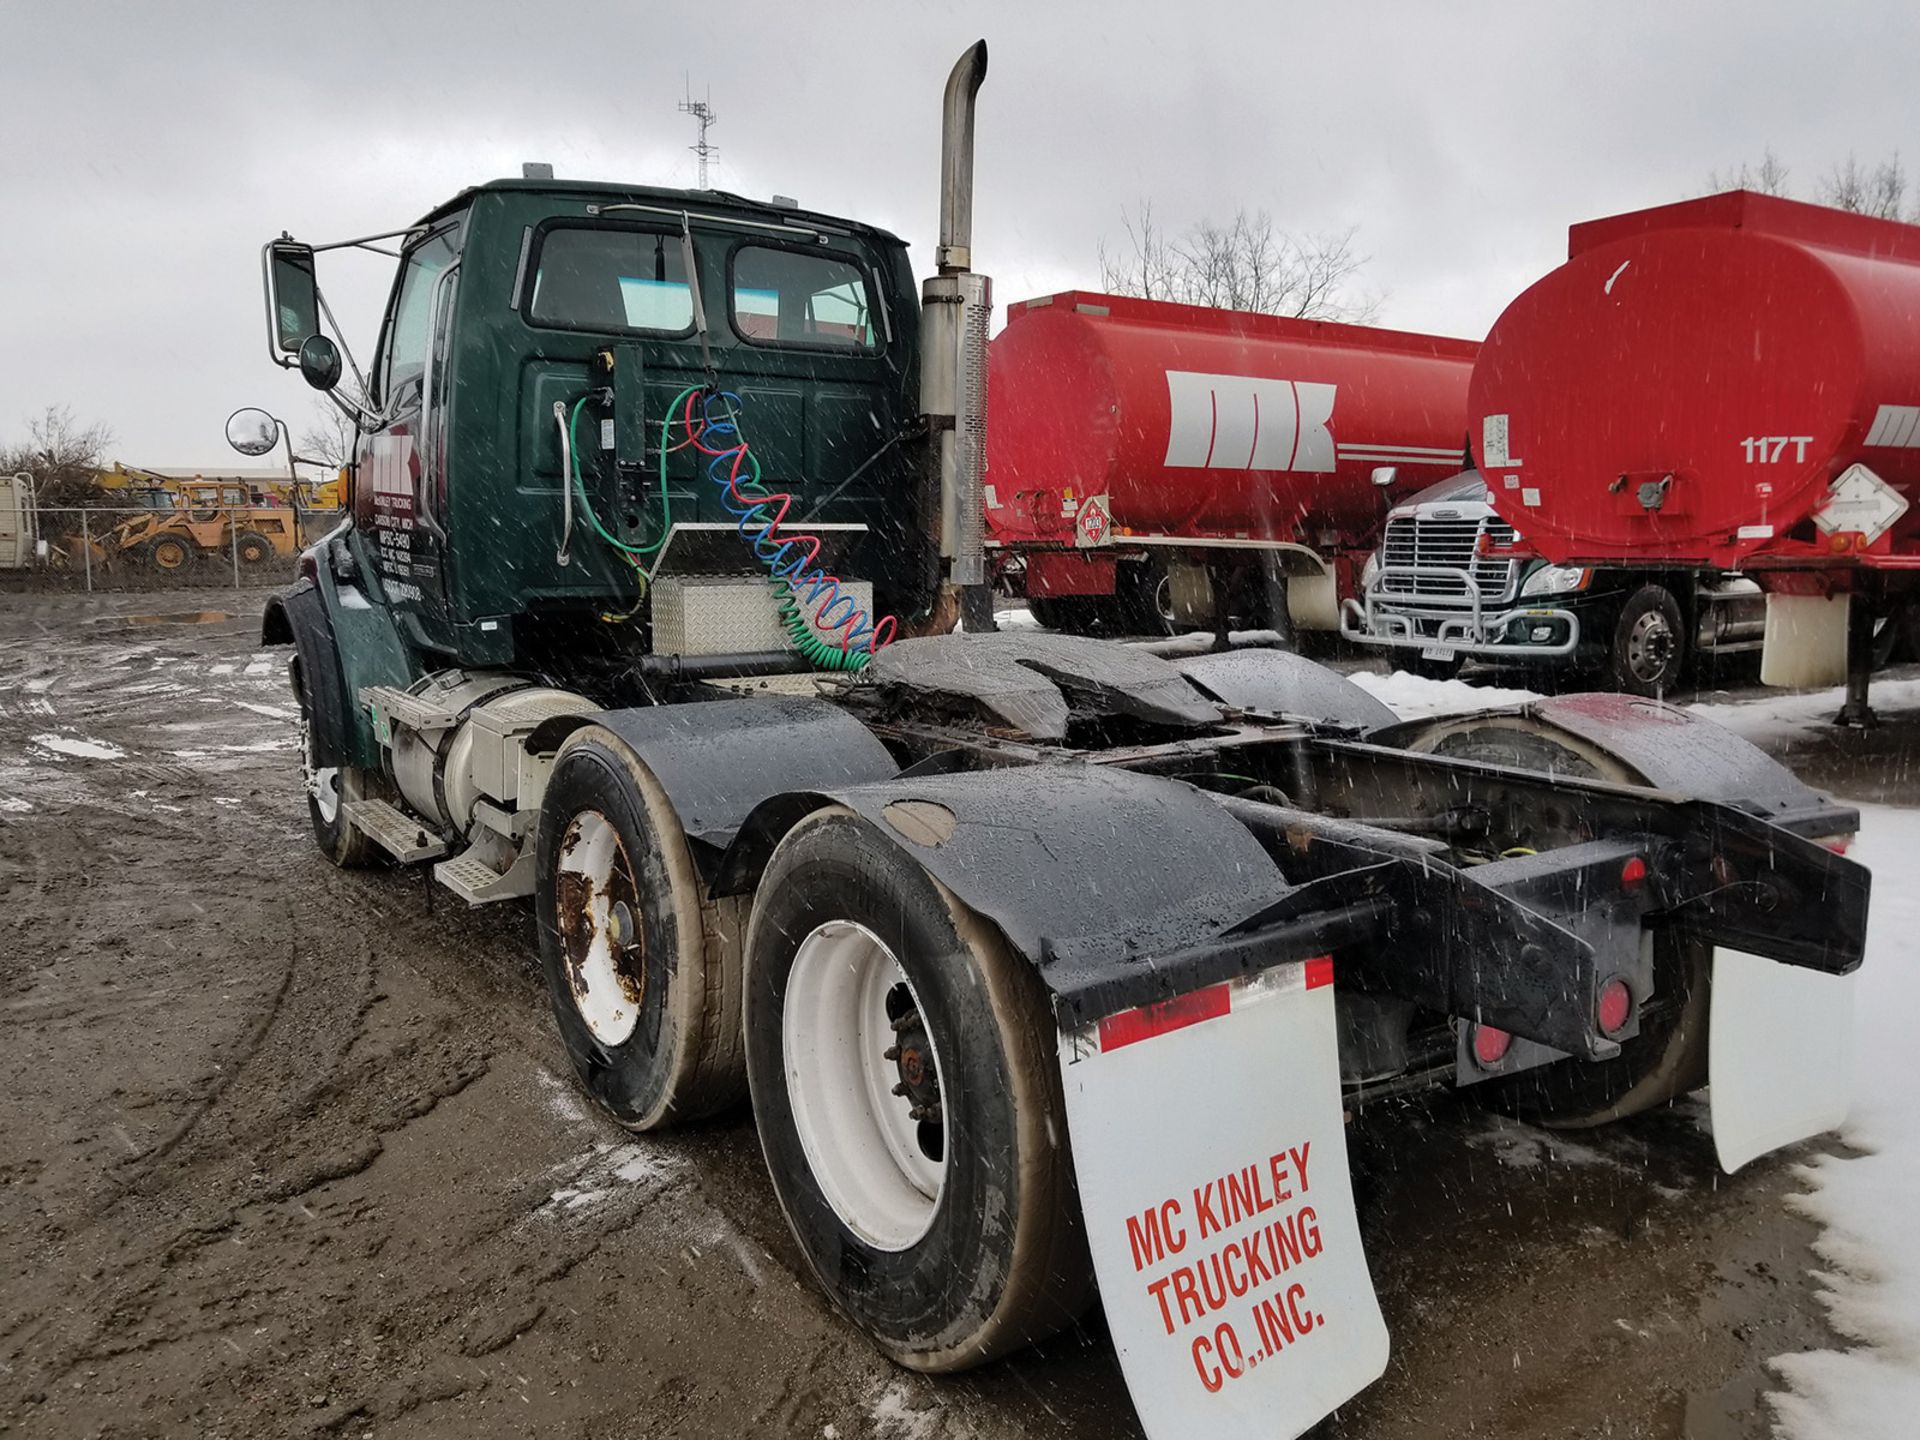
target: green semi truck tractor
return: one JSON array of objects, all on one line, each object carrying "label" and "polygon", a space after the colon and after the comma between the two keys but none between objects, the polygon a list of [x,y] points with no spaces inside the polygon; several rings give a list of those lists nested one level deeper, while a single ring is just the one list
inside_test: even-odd
[{"label": "green semi truck tractor", "polygon": [[[938,1373],[989,1361],[1073,1321],[1098,1292],[1142,1422],[1159,1437],[1296,1434],[1380,1374],[1388,1354],[1345,1170],[1343,1116],[1370,1097],[1448,1085],[1500,1096],[1556,1124],[1590,1124],[1665,1102],[1705,1075],[1708,999],[1733,986],[1792,1007],[1800,1057],[1829,1053],[1803,989],[1840,986],[1862,956],[1868,879],[1830,846],[1857,822],[1736,737],[1655,702],[1583,695],[1440,722],[1404,723],[1340,676],[1277,649],[1164,658],[1117,643],[953,623],[980,613],[986,279],[971,270],[972,136],[985,44],[965,53],[946,85],[936,271],[916,297],[905,243],[871,225],[733,195],[526,177],[473,186],[395,233],[314,246],[283,236],[263,248],[270,356],[340,402],[360,430],[348,514],[265,609],[264,640],[290,648],[312,834],[334,865],[421,866],[471,905],[531,900],[560,1043],[580,1083],[617,1123],[644,1132],[751,1103],[773,1185],[805,1261],[842,1311],[902,1365]],[[1713,1075],[1716,1137],[1727,1165],[1834,1122],[1817,1083],[1783,1100],[1776,1064]],[[365,372],[332,329],[317,257],[340,246],[393,247],[399,271]],[[240,410],[228,433],[248,453],[272,446],[274,421]]]}]

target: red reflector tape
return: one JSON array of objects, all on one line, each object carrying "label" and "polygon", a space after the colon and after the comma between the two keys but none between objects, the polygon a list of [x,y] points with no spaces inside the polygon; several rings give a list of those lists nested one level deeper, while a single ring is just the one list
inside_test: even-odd
[{"label": "red reflector tape", "polygon": [[1098,1021],[1099,1042],[1102,1053],[1230,1013],[1231,1008],[1231,984],[1223,982],[1162,1002],[1117,1013]]},{"label": "red reflector tape", "polygon": [[1305,982],[1307,990],[1332,984],[1334,980],[1333,960],[1330,955],[1310,959],[1305,962]]}]

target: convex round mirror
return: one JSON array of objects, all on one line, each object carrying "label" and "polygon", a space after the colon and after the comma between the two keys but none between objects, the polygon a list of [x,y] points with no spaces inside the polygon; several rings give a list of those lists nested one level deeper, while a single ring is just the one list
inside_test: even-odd
[{"label": "convex round mirror", "polygon": [[272,451],[278,439],[278,424],[269,413],[261,409],[249,407],[238,409],[226,421],[226,436],[231,447],[243,455],[260,456]]},{"label": "convex round mirror", "polygon": [[324,392],[330,391],[336,387],[342,375],[342,357],[337,345],[329,338],[315,333],[301,344],[298,355],[299,371],[311,387]]}]

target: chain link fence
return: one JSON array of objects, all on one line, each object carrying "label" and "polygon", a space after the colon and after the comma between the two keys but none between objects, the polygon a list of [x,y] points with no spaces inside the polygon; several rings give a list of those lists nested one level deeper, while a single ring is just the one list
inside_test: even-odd
[{"label": "chain link fence", "polygon": [[273,504],[195,508],[185,505],[170,508],[94,506],[82,507],[0,506],[0,591],[136,591],[184,588],[278,586],[294,579],[299,552],[338,523],[342,512]]}]

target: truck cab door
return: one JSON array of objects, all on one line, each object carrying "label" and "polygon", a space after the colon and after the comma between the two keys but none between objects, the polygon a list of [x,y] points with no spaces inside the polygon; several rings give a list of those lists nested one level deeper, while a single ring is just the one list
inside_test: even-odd
[{"label": "truck cab door", "polygon": [[405,249],[388,308],[373,383],[378,426],[361,438],[353,503],[355,527],[365,538],[369,562],[395,615],[419,645],[446,649],[449,642],[445,531],[447,482],[445,414],[452,391],[448,356],[458,272],[460,221],[455,219],[436,226]]}]

